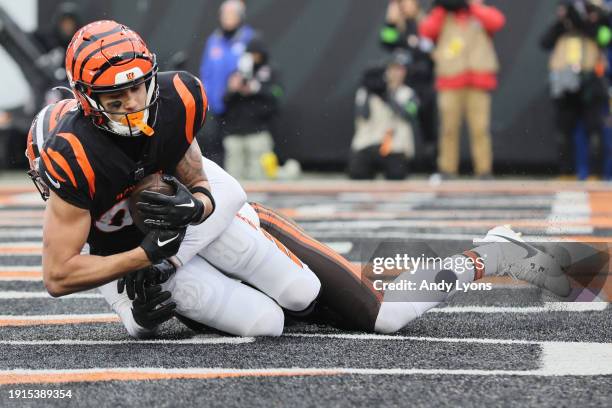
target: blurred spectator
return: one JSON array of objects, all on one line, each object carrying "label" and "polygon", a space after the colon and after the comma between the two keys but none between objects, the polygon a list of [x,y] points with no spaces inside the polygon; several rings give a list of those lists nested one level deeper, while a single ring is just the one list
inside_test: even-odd
[{"label": "blurred spectator", "polygon": [[266,178],[266,173],[263,164],[267,155],[273,154],[273,141],[270,131],[270,123],[278,110],[279,101],[283,92],[277,80],[277,74],[270,65],[268,52],[264,44],[258,36],[249,41],[245,54],[239,59],[238,68],[230,77],[224,99],[226,111],[224,116],[225,122],[224,128],[226,135],[223,141],[225,152],[225,167],[228,172],[239,179],[253,179],[258,180]]},{"label": "blurred spectator", "polygon": [[225,0],[219,8],[219,19],[220,27],[211,34],[206,43],[203,53],[200,68],[200,76],[207,93],[209,105],[209,112],[205,127],[198,137],[203,148],[203,155],[220,164],[223,164],[223,138],[226,108],[224,99],[230,75],[238,69],[238,62],[255,33],[253,29],[245,23],[245,15],[246,11],[244,3],[239,0]]},{"label": "blurred spectator", "polygon": [[433,54],[438,94],[438,105],[441,122],[438,163],[438,168],[443,177],[454,177],[459,171],[460,133],[463,117],[467,119],[470,135],[473,168],[477,177],[488,178],[492,173],[492,153],[490,129],[491,93],[497,86],[497,75],[499,64],[491,37],[505,25],[505,17],[498,9],[484,5],[482,0],[435,0],[433,9],[420,24],[419,30],[422,35],[436,42]]},{"label": "blurred spectator", "polygon": [[404,179],[408,173],[408,159],[414,156],[414,139],[413,124],[418,112],[418,102],[415,92],[404,83],[407,72],[407,67],[411,63],[409,54],[397,50],[386,66],[368,70],[364,76],[363,82],[356,95],[356,108],[355,134],[352,141],[348,172],[351,179],[373,179],[378,171],[382,171],[386,179],[397,180]]},{"label": "blurred spectator", "polygon": [[608,18],[602,8],[587,0],[564,0],[559,3],[555,22],[548,28],[542,37],[541,44],[544,49],[551,51],[549,62],[551,94],[556,112],[555,120],[558,133],[559,165],[559,173],[563,175],[575,174],[574,131],[581,120],[589,142],[591,156],[596,158],[597,163],[601,165],[603,125],[602,107],[608,101],[606,81],[604,77],[607,63],[603,48],[609,44],[612,37]]},{"label": "blurred spectator", "polygon": [[82,20],[78,5],[69,2],[59,4],[51,20],[51,25],[42,27],[34,32],[34,36],[40,45],[41,49],[45,52],[49,52],[58,48],[64,55],[67,47],[74,34],[82,25]]},{"label": "blurred spectator", "polygon": [[0,9],[0,44],[16,62],[30,86],[30,97],[26,104],[9,108],[0,112],[0,167],[15,168],[24,168],[28,165],[24,155],[26,141],[26,136],[34,114],[45,105],[56,102],[63,97],[60,92],[51,88],[60,85],[67,85],[66,75],[64,67],[64,60],[66,48],[72,36],[79,27],[81,20],[78,7],[73,3],[60,3],[48,25],[41,25],[40,29],[31,34],[23,31],[4,10]]},{"label": "blurred spectator", "polygon": [[433,45],[431,40],[420,36],[418,30],[418,23],[424,16],[418,0],[392,0],[388,3],[385,24],[380,32],[380,41],[382,46],[392,52],[398,49],[404,49],[412,55],[412,63],[406,78],[406,84],[416,92],[419,98],[420,106],[418,117],[418,122],[424,143],[424,158],[428,163],[435,158],[438,129],[436,101],[436,96],[434,88],[433,62],[430,55]]}]

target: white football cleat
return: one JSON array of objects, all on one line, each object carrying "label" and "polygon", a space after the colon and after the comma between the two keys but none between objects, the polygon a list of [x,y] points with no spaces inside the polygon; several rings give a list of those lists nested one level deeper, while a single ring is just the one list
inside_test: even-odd
[{"label": "white football cleat", "polygon": [[569,295],[571,289],[568,279],[560,265],[552,256],[525,242],[520,235],[507,226],[497,226],[490,230],[481,242],[494,243],[500,243],[500,253],[498,270],[500,274],[506,274],[518,279],[523,280],[550,291],[559,296],[565,297]]}]

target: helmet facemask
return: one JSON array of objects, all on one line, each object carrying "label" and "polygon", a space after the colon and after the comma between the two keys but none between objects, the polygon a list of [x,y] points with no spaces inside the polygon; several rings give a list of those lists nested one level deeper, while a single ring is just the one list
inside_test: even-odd
[{"label": "helmet facemask", "polygon": [[[157,80],[157,66],[154,62],[153,68],[147,73],[143,75],[141,74],[135,79],[112,86],[90,86],[82,82],[75,82],[75,90],[90,108],[90,114],[92,115],[93,123],[98,127],[115,134],[126,137],[134,137],[143,135],[152,136],[154,132],[152,126],[154,126],[157,116],[157,104],[159,92]],[[120,111],[113,111],[105,108],[100,101],[100,95],[118,93],[145,83],[146,93],[145,105],[140,109],[132,112]],[[114,116],[121,116],[119,120],[111,118]]]}]

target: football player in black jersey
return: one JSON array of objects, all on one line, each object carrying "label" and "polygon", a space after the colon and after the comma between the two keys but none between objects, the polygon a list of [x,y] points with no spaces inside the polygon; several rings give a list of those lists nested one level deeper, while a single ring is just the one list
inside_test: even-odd
[{"label": "football player in black jersey", "polygon": [[[81,28],[73,37],[66,54],[66,70],[78,107],[65,113],[40,151],[39,175],[50,190],[44,219],[43,240],[43,274],[46,287],[52,296],[59,296],[96,287],[119,278],[131,271],[149,266],[173,255],[177,252],[187,226],[200,223],[212,214],[214,205],[206,176],[202,168],[201,153],[194,136],[204,123],[207,101],[200,80],[185,72],[170,72],[158,73],[155,55],[149,51],[140,36],[125,26],[112,21],[98,21]],[[160,213],[173,222],[173,229],[153,229],[145,236],[134,226],[127,208],[129,193],[141,178],[156,171],[171,175],[177,188],[177,195],[159,197],[155,203]],[[81,255],[81,249],[86,241],[90,247],[90,255]]]}]

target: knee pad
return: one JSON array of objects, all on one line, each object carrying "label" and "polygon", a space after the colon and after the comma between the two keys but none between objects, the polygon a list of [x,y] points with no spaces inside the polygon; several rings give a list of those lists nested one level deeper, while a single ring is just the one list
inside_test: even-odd
[{"label": "knee pad", "polygon": [[205,259],[228,275],[246,282],[260,290],[275,300],[284,308],[294,311],[298,311],[306,309],[318,295],[321,285],[319,280],[310,269],[281,244],[268,234],[245,219],[238,216],[223,234],[200,253]]},{"label": "knee pad", "polygon": [[176,274],[163,286],[172,292],[172,299],[177,305],[176,312],[191,320],[228,333],[241,336],[279,336],[282,332],[284,324],[284,316],[281,308],[271,299],[259,291],[225,275],[201,258],[197,257],[177,270]]}]

